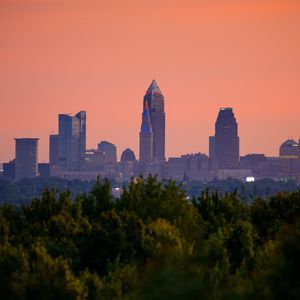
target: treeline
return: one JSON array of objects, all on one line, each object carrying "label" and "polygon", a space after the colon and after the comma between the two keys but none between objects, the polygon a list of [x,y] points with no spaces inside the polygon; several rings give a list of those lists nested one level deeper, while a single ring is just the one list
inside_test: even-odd
[{"label": "treeline", "polygon": [[300,188],[299,184],[292,180],[279,181],[268,178],[256,180],[255,182],[248,182],[246,183],[236,179],[229,178],[225,180],[213,180],[206,183],[201,182],[197,181],[193,181],[185,183],[184,187],[190,196],[198,196],[204,191],[208,189],[212,192],[218,192],[222,194],[236,192],[241,200],[246,200],[244,201],[251,202],[255,198],[259,197],[262,198],[267,199],[270,197],[275,195],[280,192],[291,192],[298,191]]},{"label": "treeline", "polygon": [[[29,178],[25,178],[15,182],[0,177],[0,204],[12,204],[21,206],[30,203],[33,198],[41,195],[46,188],[49,189],[55,188],[58,192],[63,192],[67,190],[71,191],[73,200],[79,195],[88,193],[92,188],[96,181],[84,182],[77,180],[71,181],[56,177],[42,178],[44,177]],[[195,181],[182,182],[182,187],[190,197],[198,197],[204,191],[208,189],[212,192],[218,192],[221,194],[236,192],[239,198],[244,201],[251,202],[253,199],[258,197],[266,199],[280,192],[291,192],[299,190],[300,186],[296,182],[291,180],[287,181],[277,181],[270,179],[261,179],[254,182],[245,183],[236,179],[228,179],[226,180],[213,180],[206,183]],[[122,187],[114,179],[110,179],[110,183],[112,187]]]},{"label": "treeline", "polygon": [[118,200],[110,195],[110,183],[98,181],[89,193],[79,196],[73,202],[71,193],[67,191],[59,193],[54,190],[45,190],[41,196],[22,206],[0,205],[0,299],[200,299],[300,299],[300,192],[281,193],[267,200],[256,198],[250,204],[241,200],[236,192],[222,195],[205,191],[198,197],[189,201],[185,191],[173,182],[158,182],[155,177],[133,180]]},{"label": "treeline", "polygon": [[40,177],[36,177],[34,178],[24,178],[17,181],[12,181],[4,178],[0,178],[0,204],[5,204],[24,205],[30,203],[33,198],[38,196],[42,194],[45,189],[55,189],[60,192],[68,190],[72,192],[72,197],[76,198],[77,195],[87,193],[91,190],[95,182],[84,182],[77,180],[71,181],[56,177],[50,177],[46,178]]}]

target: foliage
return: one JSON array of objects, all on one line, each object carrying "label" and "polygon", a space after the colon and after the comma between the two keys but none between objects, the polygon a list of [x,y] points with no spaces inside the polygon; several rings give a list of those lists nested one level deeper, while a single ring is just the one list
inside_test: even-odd
[{"label": "foliage", "polygon": [[238,191],[221,194],[215,191],[204,190],[190,201],[185,191],[173,181],[158,182],[156,177],[134,179],[126,188],[120,198],[114,199],[110,193],[110,183],[106,180],[96,182],[90,191],[75,197],[69,190],[58,191],[52,188],[46,189],[29,203],[21,205],[5,204],[0,205],[0,299],[283,299],[300,299],[299,265],[300,247],[300,192],[280,193],[267,199],[255,197],[252,202],[242,201]]}]

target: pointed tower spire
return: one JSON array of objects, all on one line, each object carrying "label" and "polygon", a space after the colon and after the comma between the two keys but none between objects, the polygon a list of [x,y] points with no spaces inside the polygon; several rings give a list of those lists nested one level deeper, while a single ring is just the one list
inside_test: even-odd
[{"label": "pointed tower spire", "polygon": [[162,93],[155,80],[154,78],[148,89],[147,90],[146,94],[152,94],[156,93],[158,94],[162,94]]},{"label": "pointed tower spire", "polygon": [[157,161],[165,161],[165,120],[164,101],[164,97],[160,89],[157,84],[157,82],[153,79],[144,97],[143,101],[143,105],[142,109],[144,110],[146,105],[146,101],[149,108],[150,122],[153,132],[153,159]]}]

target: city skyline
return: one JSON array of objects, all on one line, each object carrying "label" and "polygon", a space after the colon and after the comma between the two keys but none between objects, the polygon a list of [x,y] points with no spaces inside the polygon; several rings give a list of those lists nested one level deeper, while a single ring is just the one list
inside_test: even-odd
[{"label": "city skyline", "polygon": [[[81,111],[74,115],[73,117],[72,113],[58,113],[58,127],[57,131],[60,132],[61,128],[61,124],[65,124],[65,121],[72,122],[66,127],[70,132],[69,134],[73,135],[70,130],[76,127],[76,130],[82,127],[85,129],[83,134],[84,138],[84,144],[83,148],[80,141],[78,145],[80,149],[93,149],[96,145],[95,144],[90,147],[86,146],[86,136],[88,135],[86,131],[86,111]],[[164,99],[158,86],[154,78],[146,91],[146,93],[143,99],[142,124],[142,126],[138,134],[137,141],[138,139],[139,146],[137,150],[133,152],[136,153],[138,157],[140,156],[141,146],[141,134],[143,131],[143,126],[145,126],[145,120],[149,119],[146,123],[150,122],[150,118],[149,99],[150,94],[161,95],[162,97],[162,107],[164,107]],[[184,153],[178,153],[177,156],[196,153],[202,153],[212,157],[216,155],[210,150],[216,147],[211,145],[216,143],[213,139],[216,137],[209,135],[207,138],[208,143],[208,147],[207,151],[196,151]],[[219,111],[217,115],[216,122],[214,125],[214,131],[216,132],[217,128],[218,120],[220,120],[220,112],[223,120],[223,113],[229,112],[232,116],[236,127],[237,125],[236,117],[232,114],[233,108],[224,106],[219,108]],[[39,159],[39,162],[50,162],[51,158],[51,151],[50,153],[51,144],[50,140],[52,136],[59,136],[59,134],[52,132],[48,136],[48,147],[47,158],[44,160]],[[239,160],[239,155],[252,154],[251,152],[247,152],[240,154],[241,145],[239,140],[239,136],[237,136],[237,160]],[[117,152],[117,160],[121,159],[122,152],[128,148],[131,149],[129,145],[126,149],[119,149],[116,146]],[[13,138],[13,140],[22,139],[36,139],[36,137],[30,137],[21,136]],[[300,142],[300,136],[295,138],[290,136],[280,142],[280,144],[287,139],[294,139]],[[277,153],[271,156],[278,157],[279,153],[279,147],[277,144]],[[77,117],[79,121],[83,118],[83,125],[81,125],[81,122],[77,124]],[[151,157],[153,158],[148,160],[149,162],[153,159],[156,160],[152,152]],[[152,127],[150,123],[146,125],[151,127],[149,129],[152,133]],[[95,143],[99,145],[98,142],[103,141],[103,139],[100,139]],[[164,152],[168,147],[164,144]],[[159,125],[163,125],[165,132],[165,127],[164,122]],[[262,151],[258,154],[268,154]],[[176,155],[164,157],[167,159]],[[9,160],[15,159],[12,155]],[[146,111],[147,116],[144,120]],[[78,154],[80,157],[84,154]],[[72,125],[73,120],[76,122]],[[78,137],[82,135],[78,133]],[[221,151],[222,145],[220,149]],[[77,135],[77,133],[74,134]]]},{"label": "city skyline", "polygon": [[241,155],[248,153],[265,153],[269,156],[278,156],[278,146],[289,137],[298,140],[300,129],[298,113],[300,107],[300,91],[298,87],[300,75],[300,2],[292,0],[255,1],[240,3],[232,0],[211,2],[203,1],[153,2],[155,9],[150,9],[146,1],[109,2],[91,1],[88,5],[80,1],[26,1],[26,5],[17,1],[0,1],[0,64],[0,98],[4,125],[0,130],[0,161],[8,161],[13,158],[15,137],[39,137],[39,161],[48,161],[48,134],[57,132],[56,116],[60,113],[86,110],[88,115],[87,148],[92,148],[101,140],[108,140],[117,145],[119,158],[122,151],[128,147],[138,154],[139,143],[137,135],[140,127],[140,104],[147,85],[155,77],[166,97],[166,157],[177,156],[184,153],[208,152],[208,137],[213,133],[216,114],[220,107],[233,107],[238,121]]},{"label": "city skyline", "polygon": [[193,180],[206,182],[215,178],[221,179],[234,178],[244,181],[255,181],[255,178],[274,178],[282,180],[289,178],[300,179],[300,143],[290,139],[284,141],[279,148],[279,155],[275,157],[268,157],[263,153],[247,154],[240,157],[240,149],[239,126],[232,107],[220,108],[216,119],[214,135],[208,137],[209,143],[209,156],[200,152],[196,153],[183,153],[177,157],[170,157],[165,160],[165,125],[164,96],[154,79],[147,90],[143,99],[141,128],[139,134],[139,160],[136,160],[134,152],[130,149],[122,150],[121,161],[117,161],[117,146],[109,141],[101,140],[96,148],[86,149],[87,124],[86,111],[80,111],[74,115],[58,114],[58,134],[49,134],[49,163],[38,163],[38,138],[16,138],[15,159],[3,164],[2,177],[14,180],[39,176],[44,178],[53,177],[58,177],[66,179],[87,181],[94,180],[100,176],[126,182],[133,176],[147,176],[154,173],[159,179],[167,178],[182,181],[188,181]]}]

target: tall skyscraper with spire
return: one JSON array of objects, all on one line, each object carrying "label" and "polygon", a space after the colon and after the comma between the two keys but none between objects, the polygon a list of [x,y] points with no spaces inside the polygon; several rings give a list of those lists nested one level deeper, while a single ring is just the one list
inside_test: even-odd
[{"label": "tall skyscraper with spire", "polygon": [[238,125],[232,109],[233,108],[221,108],[218,115],[215,125],[215,136],[210,137],[210,157],[217,160],[220,169],[233,169],[237,167],[239,159],[239,146]]},{"label": "tall skyscraper with spire", "polygon": [[143,163],[148,163],[152,161],[153,161],[153,133],[151,124],[150,117],[148,102],[146,100],[144,107],[142,115],[142,122],[140,134],[140,162]]},{"label": "tall skyscraper with spire", "polygon": [[150,122],[152,128],[153,134],[153,161],[161,161],[165,160],[165,120],[164,101],[164,97],[155,80],[153,80],[146,93],[144,97],[143,106],[143,112],[147,102],[149,108]]}]

